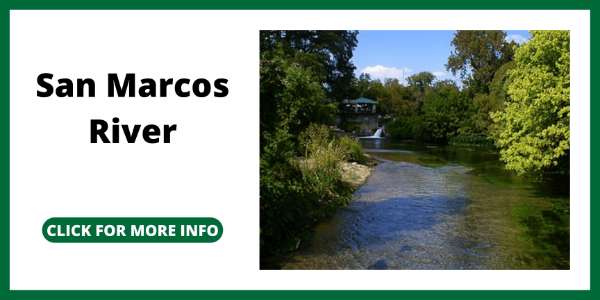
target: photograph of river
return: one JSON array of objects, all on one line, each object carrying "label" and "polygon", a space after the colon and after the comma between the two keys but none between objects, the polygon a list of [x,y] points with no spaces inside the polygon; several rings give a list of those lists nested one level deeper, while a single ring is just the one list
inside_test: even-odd
[{"label": "photograph of river", "polygon": [[260,223],[261,269],[306,270],[539,270],[570,269],[570,74],[569,31],[488,30],[447,31],[305,31],[269,30],[260,32]]}]

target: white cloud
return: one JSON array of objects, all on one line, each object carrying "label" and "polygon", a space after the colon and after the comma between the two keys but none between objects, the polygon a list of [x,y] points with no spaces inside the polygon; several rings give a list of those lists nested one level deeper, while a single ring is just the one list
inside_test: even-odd
[{"label": "white cloud", "polygon": [[450,74],[446,71],[441,70],[443,71],[435,71],[431,73],[437,78],[435,79],[443,79],[449,77]]},{"label": "white cloud", "polygon": [[506,40],[510,42],[514,42],[518,44],[520,44],[525,43],[528,39],[525,37],[519,34],[511,34],[506,37]]},{"label": "white cloud", "polygon": [[389,78],[394,79],[398,79],[402,80],[409,76],[412,71],[411,69],[405,67],[401,68],[393,67],[389,67],[381,65],[376,65],[372,66],[368,66],[362,69],[361,73],[369,74],[372,79],[385,80],[383,79]]},{"label": "white cloud", "polygon": [[[407,84],[407,78],[414,74],[419,73],[409,68],[405,67],[401,68],[395,67],[391,67],[380,65],[375,65],[371,66],[368,66],[359,71],[361,73],[370,74],[371,79],[379,80],[392,79],[397,79],[403,84]],[[445,70],[438,70],[430,72],[435,76],[435,80],[452,80],[457,81],[454,75],[449,72]]]}]

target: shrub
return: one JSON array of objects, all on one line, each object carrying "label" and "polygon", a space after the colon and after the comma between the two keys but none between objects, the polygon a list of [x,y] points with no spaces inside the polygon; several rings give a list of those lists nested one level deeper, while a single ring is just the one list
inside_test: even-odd
[{"label": "shrub", "polygon": [[415,133],[415,124],[416,118],[409,116],[402,116],[396,118],[390,122],[386,126],[386,131],[393,137],[399,139],[414,139],[416,134]]},{"label": "shrub", "polygon": [[341,175],[339,165],[345,158],[345,154],[342,148],[336,143],[327,127],[323,125],[317,125],[311,124],[300,136],[300,140],[305,149],[305,157],[297,161],[298,167],[302,174],[302,178],[305,184],[306,189],[316,197],[321,207],[326,209],[332,206],[337,207],[339,203],[338,190],[341,179]]},{"label": "shrub", "polygon": [[261,223],[261,256],[280,255],[295,249],[301,240],[307,236],[316,222],[332,214],[338,208],[347,204],[351,200],[352,188],[342,181],[339,165],[346,157],[347,150],[337,141],[326,126],[312,124],[298,136],[298,148],[304,157],[296,157],[289,149],[289,142],[294,138],[289,134],[277,134],[267,137],[260,163]]},{"label": "shrub", "polygon": [[304,131],[300,133],[299,138],[299,142],[300,152],[304,157],[308,157],[309,154],[319,151],[321,148],[326,147],[329,143],[333,142],[333,136],[331,132],[327,126],[313,123],[308,126]]},{"label": "shrub", "polygon": [[344,153],[345,158],[349,161],[363,164],[367,163],[367,158],[360,143],[357,140],[347,136],[343,136],[338,139],[338,143]]}]

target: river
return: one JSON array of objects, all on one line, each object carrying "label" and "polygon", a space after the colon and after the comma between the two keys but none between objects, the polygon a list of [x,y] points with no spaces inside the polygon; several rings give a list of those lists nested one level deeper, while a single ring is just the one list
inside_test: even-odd
[{"label": "river", "polygon": [[283,269],[569,269],[569,178],[540,179],[517,176],[504,170],[496,152],[484,148],[423,146],[384,140],[366,140],[362,142],[367,152],[380,160],[365,184],[356,191],[352,202],[329,219],[318,224],[311,240],[304,243],[297,252],[282,264]]}]

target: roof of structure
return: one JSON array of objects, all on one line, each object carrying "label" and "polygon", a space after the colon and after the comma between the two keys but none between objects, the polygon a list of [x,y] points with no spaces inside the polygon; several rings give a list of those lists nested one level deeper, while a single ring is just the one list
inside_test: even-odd
[{"label": "roof of structure", "polygon": [[361,97],[356,99],[350,100],[344,100],[344,103],[357,104],[377,104],[377,101],[363,97]]}]

